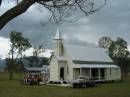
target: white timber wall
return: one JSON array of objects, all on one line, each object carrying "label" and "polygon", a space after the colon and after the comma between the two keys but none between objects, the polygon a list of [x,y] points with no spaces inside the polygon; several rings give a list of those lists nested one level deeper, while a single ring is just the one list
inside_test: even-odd
[{"label": "white timber wall", "polygon": [[105,72],[105,76],[106,80],[120,80],[121,78],[121,72],[120,68],[107,68]]},{"label": "white timber wall", "polygon": [[62,40],[54,40],[54,49],[57,55],[62,56],[63,54],[63,49]]},{"label": "white timber wall", "polygon": [[58,81],[59,77],[58,79],[58,71],[59,73],[58,67],[58,63],[56,58],[54,57],[53,56],[50,64],[50,81]]},{"label": "white timber wall", "polygon": [[74,74],[73,69],[73,64],[72,59],[69,55],[68,53],[64,47],[63,45],[64,51],[64,56],[67,60],[67,68],[68,72],[67,75],[66,80],[74,80],[74,77],[73,72]]},{"label": "white timber wall", "polygon": [[74,74],[74,79],[75,79],[79,78],[77,77],[80,76],[80,68],[74,68],[73,72]]}]

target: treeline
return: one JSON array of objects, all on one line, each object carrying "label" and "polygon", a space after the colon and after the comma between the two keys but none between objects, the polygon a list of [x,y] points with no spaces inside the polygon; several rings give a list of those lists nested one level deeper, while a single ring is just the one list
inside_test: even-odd
[{"label": "treeline", "polygon": [[[42,67],[44,65],[49,65],[49,58],[43,57],[39,57],[30,56],[22,58],[14,59],[15,60],[14,71],[15,72],[24,71],[25,68],[23,67]],[[11,59],[7,58],[6,57],[5,62],[6,64],[4,65],[6,65],[5,70],[9,72],[11,67]]]}]

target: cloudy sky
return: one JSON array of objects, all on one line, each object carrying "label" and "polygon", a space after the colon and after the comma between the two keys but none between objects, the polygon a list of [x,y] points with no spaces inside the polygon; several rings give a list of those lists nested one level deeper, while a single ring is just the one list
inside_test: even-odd
[{"label": "cloudy sky", "polygon": [[[106,6],[94,14],[87,16],[88,17],[81,15],[83,16],[78,15],[81,17],[77,22],[69,23],[63,23],[59,25],[60,31],[64,37],[64,38],[69,40],[73,39],[77,40],[75,39],[91,42],[97,44],[98,39],[103,36],[109,36],[113,39],[116,39],[117,37],[121,37],[125,39],[128,43],[129,46],[130,44],[130,18],[130,0],[108,0]],[[9,33],[13,30],[15,30],[23,33],[24,36],[30,39],[30,40],[33,45],[43,44],[46,48],[51,49],[52,49],[52,41],[58,25],[49,23],[48,21],[50,14],[50,12],[42,6],[37,4],[35,4],[29,8],[25,13],[19,16],[8,23],[0,32],[0,52],[4,52],[4,56],[5,56],[8,50],[9,46],[9,42],[8,37],[9,39]],[[8,0],[3,0],[4,2],[0,8],[0,15],[10,8],[14,6],[16,3],[12,0],[12,2],[8,2]]]}]

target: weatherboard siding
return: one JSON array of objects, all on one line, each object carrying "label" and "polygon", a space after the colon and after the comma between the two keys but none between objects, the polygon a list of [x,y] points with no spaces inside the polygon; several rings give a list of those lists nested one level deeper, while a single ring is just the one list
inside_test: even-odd
[{"label": "weatherboard siding", "polygon": [[52,59],[50,63],[50,81],[57,81],[59,79],[58,76],[59,69],[58,68],[58,63],[56,57],[52,57]]},{"label": "weatherboard siding", "polygon": [[121,73],[120,68],[107,68],[105,74],[106,80],[120,80],[121,78]]}]

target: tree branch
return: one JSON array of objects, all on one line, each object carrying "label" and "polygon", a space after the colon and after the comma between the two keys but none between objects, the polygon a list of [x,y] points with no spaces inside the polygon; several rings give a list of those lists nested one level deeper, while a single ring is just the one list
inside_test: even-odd
[{"label": "tree branch", "polygon": [[0,7],[2,3],[2,0],[0,0]]},{"label": "tree branch", "polygon": [[[42,1],[46,1],[45,2],[50,0],[23,0],[23,1],[19,3],[19,4],[14,7],[10,9],[2,15],[0,17],[0,30],[11,20],[16,17],[25,12],[26,12],[27,9],[36,2]],[[1,0],[0,1],[1,3]]]},{"label": "tree branch", "polygon": [[[25,12],[29,7],[35,3],[36,3],[36,2],[41,4],[51,12],[52,12],[52,17],[51,15],[50,20],[52,20],[57,23],[58,22],[63,21],[65,17],[69,17],[67,16],[72,13],[74,9],[75,11],[76,9],[81,11],[86,15],[92,14],[93,13],[97,11],[106,5],[106,0],[103,1],[105,1],[104,4],[103,4],[97,8],[94,8],[95,4],[93,0],[23,0],[19,3],[17,2],[18,4],[14,7],[5,12],[4,14],[0,16],[0,30],[10,21],[14,18]],[[0,0],[0,4],[1,2],[3,0]]]},{"label": "tree branch", "polygon": [[11,20],[19,15],[23,13],[34,3],[35,3],[35,0],[24,0],[16,6],[12,8],[6,12],[1,16],[0,17],[0,30]]}]

